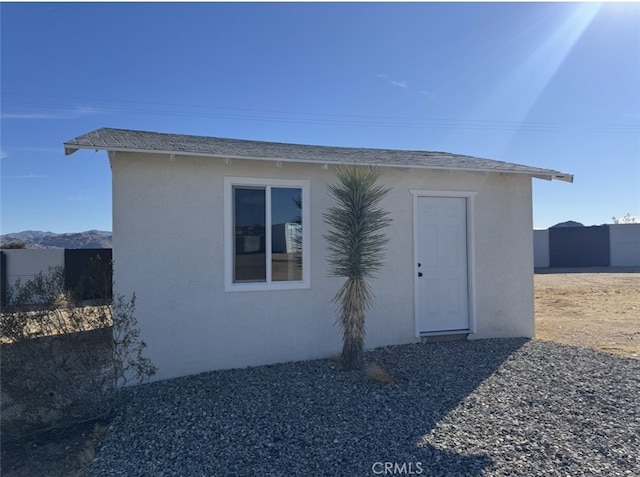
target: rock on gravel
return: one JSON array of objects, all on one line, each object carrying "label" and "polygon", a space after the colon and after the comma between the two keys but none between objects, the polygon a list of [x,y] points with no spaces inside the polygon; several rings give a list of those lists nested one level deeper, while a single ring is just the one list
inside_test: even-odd
[{"label": "rock on gravel", "polygon": [[86,472],[90,476],[345,476],[402,475],[454,476],[459,475],[572,475],[640,476],[640,361],[612,356],[587,349],[523,339],[484,340],[406,345],[366,352],[365,361],[378,364],[395,376],[395,383],[385,386],[368,381],[363,371],[341,371],[328,359],[215,372],[149,384],[127,391],[128,399],[114,419],[94,461]]}]

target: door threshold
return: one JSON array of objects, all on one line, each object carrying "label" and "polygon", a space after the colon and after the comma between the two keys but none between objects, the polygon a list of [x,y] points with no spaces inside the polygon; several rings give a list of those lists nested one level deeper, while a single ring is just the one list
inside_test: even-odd
[{"label": "door threshold", "polygon": [[469,334],[470,334],[470,330],[449,330],[449,331],[421,333],[420,336],[422,342],[434,342],[453,341],[466,340]]}]

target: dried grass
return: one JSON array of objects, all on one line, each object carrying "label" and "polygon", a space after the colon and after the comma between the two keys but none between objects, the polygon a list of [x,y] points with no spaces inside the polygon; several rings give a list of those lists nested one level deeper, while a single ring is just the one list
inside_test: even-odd
[{"label": "dried grass", "polygon": [[395,381],[394,377],[387,371],[376,364],[369,364],[366,369],[366,375],[369,380],[376,383],[384,385],[389,385],[394,383]]},{"label": "dried grass", "polygon": [[88,465],[90,463],[95,459],[96,453],[96,447],[100,439],[105,435],[107,431],[107,427],[99,423],[94,424],[94,429],[89,439],[85,441],[84,448],[79,454],[78,457],[79,462],[84,466]]}]

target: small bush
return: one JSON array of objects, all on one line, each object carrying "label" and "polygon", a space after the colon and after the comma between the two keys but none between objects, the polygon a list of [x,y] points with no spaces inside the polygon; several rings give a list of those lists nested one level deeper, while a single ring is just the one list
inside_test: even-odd
[{"label": "small bush", "polygon": [[63,267],[52,267],[47,274],[42,273],[24,283],[18,282],[7,290],[7,304],[0,314],[0,338],[2,345],[2,388],[3,435],[19,435],[31,430],[63,426],[88,421],[109,419],[122,389],[129,384],[142,383],[155,374],[155,366],[142,354],[146,345],[140,338],[135,315],[135,294],[130,298],[118,295],[112,299],[100,298],[87,302],[81,301],[76,294],[65,289]]}]

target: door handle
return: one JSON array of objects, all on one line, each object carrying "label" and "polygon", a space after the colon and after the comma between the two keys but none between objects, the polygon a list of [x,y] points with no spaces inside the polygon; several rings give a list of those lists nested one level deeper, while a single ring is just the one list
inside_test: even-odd
[{"label": "door handle", "polygon": [[422,272],[418,272],[418,277],[422,277],[423,275],[423,273]]}]

